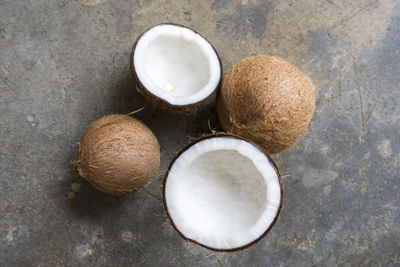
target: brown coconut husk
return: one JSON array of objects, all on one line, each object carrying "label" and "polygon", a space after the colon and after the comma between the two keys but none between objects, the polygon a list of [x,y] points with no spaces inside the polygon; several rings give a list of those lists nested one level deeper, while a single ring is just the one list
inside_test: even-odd
[{"label": "brown coconut husk", "polygon": [[223,79],[222,86],[217,96],[217,112],[222,128],[226,131],[246,138],[256,143],[269,153],[279,153],[293,145],[305,132],[311,119],[315,106],[315,88],[308,76],[289,62],[279,57],[261,55],[247,58],[242,60],[231,68]]},{"label": "brown coconut husk", "polygon": [[[198,138],[196,138],[188,144],[174,157],[169,166],[161,186],[161,191],[163,199],[163,205],[165,213],[170,222],[173,227],[177,232],[184,240],[189,241],[206,248],[215,252],[232,252],[246,249],[257,243],[259,241],[271,230],[277,221],[281,211],[283,203],[283,193],[284,189],[282,181],[282,177],[280,172],[274,160],[263,150],[259,146],[253,142],[239,136],[226,133],[220,132],[218,133],[204,134]],[[184,152],[197,143],[207,139],[214,138],[218,137],[228,137],[246,141],[248,142],[260,150],[267,158],[275,170],[277,174],[281,190],[280,193],[281,198],[280,199],[279,207],[276,213],[273,221],[265,231],[262,235],[261,235],[255,240],[243,246],[231,249],[219,249],[207,246],[185,236],[179,229],[175,224],[172,218],[169,213],[168,207],[166,201],[165,191],[167,179],[168,179],[169,171],[172,167],[174,163]]]},{"label": "brown coconut husk", "polygon": [[[219,56],[216,50],[208,40],[203,36],[197,32],[192,29],[179,24],[171,23],[161,23],[150,28],[145,31],[138,37],[133,46],[130,57],[130,66],[131,74],[136,84],[137,90],[142,94],[144,98],[154,106],[161,109],[179,113],[182,112],[196,112],[199,107],[210,103],[215,96],[217,92],[221,85],[223,69],[222,71],[222,64]],[[173,105],[150,92],[142,83],[138,77],[135,69],[134,62],[134,57],[137,43],[143,35],[149,30],[160,25],[173,25],[181,27],[187,28],[198,34],[210,43],[211,46],[217,55],[220,67],[221,73],[218,84],[210,95],[204,99],[192,104],[188,105]]]},{"label": "brown coconut husk", "polygon": [[141,189],[147,185],[158,170],[160,163],[160,147],[156,138],[152,132],[148,127],[138,120],[125,115],[111,115],[102,118],[91,124],[79,143],[79,148],[77,158],[75,165],[80,176],[84,178],[96,188],[108,194],[119,195],[134,191]]}]

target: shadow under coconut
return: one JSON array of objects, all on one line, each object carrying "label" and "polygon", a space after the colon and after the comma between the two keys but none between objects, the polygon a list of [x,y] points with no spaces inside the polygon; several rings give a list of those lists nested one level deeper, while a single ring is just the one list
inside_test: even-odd
[{"label": "shadow under coconut", "polygon": [[[82,218],[94,219],[103,216],[108,213],[111,213],[115,209],[121,205],[125,198],[125,196],[115,196],[106,194],[96,189],[85,179],[80,177],[73,163],[76,159],[79,146],[77,143],[70,151],[68,157],[66,157],[65,164],[68,170],[68,173],[65,179],[59,181],[58,187],[59,195],[67,206],[75,216]],[[75,142],[79,142],[80,136]]]},{"label": "shadow under coconut", "polygon": [[[62,187],[64,192],[63,196],[67,195],[68,205],[74,215],[78,217],[85,218],[98,218],[102,217],[108,213],[114,212],[118,207],[122,206],[123,201],[128,197],[124,196],[119,196],[109,195],[100,191],[95,188],[83,178],[80,178],[77,173],[75,177],[71,177],[68,181],[65,181]],[[79,184],[79,190],[73,188],[73,184]],[[129,198],[132,198],[133,193]],[[73,196],[69,195],[73,193]]]},{"label": "shadow under coconut", "polygon": [[205,106],[201,107],[198,111],[196,115],[196,120],[194,123],[194,125],[192,133],[193,137],[198,137],[205,134],[210,134],[214,132],[222,132],[223,130],[219,122],[216,111],[216,107],[215,98],[214,100]]},{"label": "shadow under coconut", "polygon": [[135,82],[133,80],[129,71],[126,72],[122,74],[119,80],[114,83],[116,84],[111,84],[107,90],[107,96],[103,103],[98,103],[104,105],[104,110],[108,113],[103,116],[113,114],[127,114],[144,107],[148,108],[147,106],[151,107],[147,101],[143,97],[140,92],[137,91]]},{"label": "shadow under coconut", "polygon": [[[160,109],[155,107],[145,99],[141,93],[136,88],[136,84],[129,71],[126,71],[126,73],[122,74],[120,80],[113,85],[110,85],[106,93],[109,97],[103,102],[105,112],[104,116],[112,114],[125,114],[134,113],[132,116],[146,124],[156,135],[159,138],[170,130],[174,130],[178,125],[185,124],[198,116],[201,108],[196,112],[188,112],[176,113],[169,111]],[[212,106],[210,104],[206,106]],[[133,112],[138,111],[137,113]]]},{"label": "shadow under coconut", "polygon": [[[211,133],[210,129],[218,131],[222,130],[217,118],[215,104],[215,97],[207,104],[199,106],[196,111],[178,113],[160,109],[155,107],[145,99],[141,93],[136,88],[136,83],[128,70],[122,74],[119,80],[110,85],[105,94],[107,96],[103,103],[105,112],[104,116],[112,114],[128,114],[145,108],[131,116],[137,118],[148,126],[160,140],[163,135],[168,135],[168,132],[176,132],[177,127],[182,126],[185,128],[182,132],[182,137],[187,136],[194,137],[206,133]],[[181,137],[179,134],[177,138]]]}]

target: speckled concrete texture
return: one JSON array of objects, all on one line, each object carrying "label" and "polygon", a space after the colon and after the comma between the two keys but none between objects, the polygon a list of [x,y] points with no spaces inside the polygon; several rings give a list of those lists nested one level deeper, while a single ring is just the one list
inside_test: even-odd
[{"label": "speckled concrete texture", "polygon": [[[343,0],[305,1],[217,0],[213,1],[169,0],[132,1],[124,0],[93,0],[55,1],[0,0],[0,266],[7,266],[331,266],[400,266],[400,0],[347,1]],[[298,143],[284,153],[273,156],[281,170],[285,189],[283,210],[277,224],[265,238],[249,249],[233,253],[215,253],[182,240],[166,220],[161,204],[160,185],[171,158],[193,137],[220,128],[215,113],[214,101],[194,114],[173,114],[152,108],[135,89],[129,70],[129,53],[134,40],[146,29],[160,22],[175,22],[191,27],[210,40],[220,54],[225,71],[238,60],[254,54],[270,54],[286,58],[310,75],[317,88],[317,107],[308,132]],[[109,196],[99,192],[78,177],[71,164],[77,152],[77,143],[89,124],[102,116],[113,113],[127,113],[142,107],[146,109],[134,115],[154,130],[162,147],[161,167],[157,176],[145,190],[120,197]]]}]

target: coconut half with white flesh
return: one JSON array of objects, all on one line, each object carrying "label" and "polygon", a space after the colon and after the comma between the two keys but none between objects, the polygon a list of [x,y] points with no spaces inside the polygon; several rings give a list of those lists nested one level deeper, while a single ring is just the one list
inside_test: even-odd
[{"label": "coconut half with white flesh", "polygon": [[172,224],[182,237],[210,249],[218,251],[233,251],[249,247],[264,236],[271,229],[278,217],[282,205],[283,189],[279,172],[276,165],[270,157],[255,145],[239,137],[228,134],[217,134],[201,138],[183,149],[171,164],[163,185],[164,208]]},{"label": "coconut half with white flesh", "polygon": [[196,109],[198,106],[207,102],[211,99],[220,84],[222,73],[222,68],[219,57],[216,51],[206,39],[196,32],[184,26],[173,24],[160,24],[149,29],[142,34],[135,43],[132,50],[131,59],[131,72],[136,82],[137,87],[147,100],[157,107],[173,111],[187,111]]}]

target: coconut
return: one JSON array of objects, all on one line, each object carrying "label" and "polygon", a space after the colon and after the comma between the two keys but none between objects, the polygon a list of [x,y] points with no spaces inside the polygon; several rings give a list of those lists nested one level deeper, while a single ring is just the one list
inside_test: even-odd
[{"label": "coconut", "polygon": [[135,43],[132,50],[130,68],[131,66],[131,73],[136,83],[137,88],[147,100],[157,107],[172,111],[189,111],[196,110],[197,107],[210,101],[219,87],[222,76],[222,66],[217,52],[207,40],[195,31],[181,25],[171,24],[160,24],[149,29],[140,36]]},{"label": "coconut", "polygon": [[246,248],[258,241],[270,230],[277,220],[282,204],[283,189],[278,168],[271,158],[256,145],[242,138],[228,134],[213,134],[199,139],[185,147],[175,158],[170,165],[163,184],[163,190],[164,208],[173,226],[183,238],[210,249],[218,251],[233,251]]},{"label": "coconut", "polygon": [[269,153],[277,153],[286,149],[295,143],[305,132],[311,119],[315,105],[315,89],[309,77],[289,62],[279,57],[262,55],[246,58],[234,65],[225,76],[222,83],[222,87],[217,96],[217,112],[221,125],[225,131],[244,137],[256,143]]},{"label": "coconut", "polygon": [[84,178],[96,188],[108,194],[119,195],[141,189],[147,185],[158,170],[160,163],[160,147],[156,138],[152,132],[148,127],[138,120],[125,115],[111,115],[102,118],[91,124],[79,143],[79,150],[75,164],[80,176]]}]

